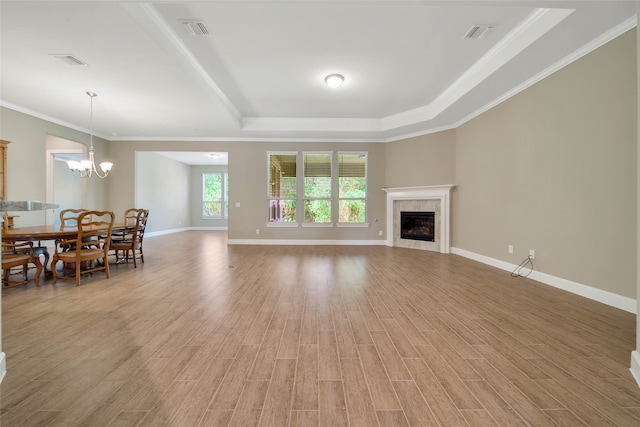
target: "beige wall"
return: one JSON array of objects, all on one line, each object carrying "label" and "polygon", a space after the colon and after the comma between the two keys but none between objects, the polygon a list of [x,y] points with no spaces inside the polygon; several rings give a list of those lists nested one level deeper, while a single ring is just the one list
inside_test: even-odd
[{"label": "beige wall", "polygon": [[149,209],[147,228],[150,232],[188,227],[190,220],[190,191],[191,183],[190,166],[152,152],[136,152],[136,175],[134,201],[125,207],[114,211],[121,217],[126,209],[135,207]]},{"label": "beige wall", "polygon": [[[7,192],[8,200],[29,200],[46,201],[46,146],[47,135],[50,135],[89,145],[89,134],[77,131],[0,106],[0,139],[11,141],[7,154]],[[88,182],[85,190],[87,194],[87,208],[103,209],[107,207],[108,182],[97,179]],[[19,213],[20,217],[16,219],[16,226],[25,226],[45,224],[45,213],[40,211]],[[101,161],[108,156],[108,145],[104,140],[94,137],[94,146],[97,160]]]},{"label": "beige wall", "polygon": [[[128,205],[134,203],[133,189],[130,183],[135,181],[135,151],[225,151],[229,153],[230,208],[228,224],[229,239],[280,239],[305,240],[385,240],[386,197],[384,192],[385,148],[383,144],[349,143],[267,143],[245,142],[140,142],[110,142],[110,154],[115,165],[113,175],[109,177],[111,188],[118,188],[118,193],[110,193],[110,205],[114,210],[121,211]],[[369,153],[368,162],[368,216],[371,226],[364,228],[303,228],[287,229],[266,227],[268,216],[267,189],[267,151],[314,151],[312,150],[357,151],[365,151]],[[184,225],[173,224],[165,229],[184,227]],[[256,236],[255,229],[260,229],[260,234]],[[240,208],[235,207],[236,202],[240,202]],[[172,205],[166,205],[167,209],[173,209]]]},{"label": "beige wall", "polygon": [[417,186],[445,184],[451,184],[455,182],[456,161],[455,154],[455,130],[449,130],[385,144],[385,187],[394,187]]},{"label": "beige wall", "polygon": [[[453,195],[452,243],[455,247],[514,264],[526,258],[530,248],[536,251],[535,270],[632,298],[636,298],[636,205],[637,191],[636,168],[637,135],[636,54],[636,31],[632,30],[457,129],[456,134],[456,190]],[[513,255],[506,253],[509,243],[516,247]]]}]

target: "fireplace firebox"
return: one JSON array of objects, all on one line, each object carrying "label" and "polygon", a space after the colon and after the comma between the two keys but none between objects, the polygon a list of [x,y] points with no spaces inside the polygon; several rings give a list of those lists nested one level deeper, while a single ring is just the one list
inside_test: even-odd
[{"label": "fireplace firebox", "polygon": [[400,226],[400,237],[403,239],[429,241],[433,242],[435,237],[434,233],[435,227],[435,212],[407,212],[403,211],[399,213],[401,217]]}]

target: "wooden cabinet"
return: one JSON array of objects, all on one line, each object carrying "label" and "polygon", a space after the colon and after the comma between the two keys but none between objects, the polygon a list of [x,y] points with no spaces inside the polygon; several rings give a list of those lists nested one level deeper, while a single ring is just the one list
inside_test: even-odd
[{"label": "wooden cabinet", "polygon": [[6,200],[7,190],[7,151],[8,145],[11,141],[0,140],[0,200]]}]

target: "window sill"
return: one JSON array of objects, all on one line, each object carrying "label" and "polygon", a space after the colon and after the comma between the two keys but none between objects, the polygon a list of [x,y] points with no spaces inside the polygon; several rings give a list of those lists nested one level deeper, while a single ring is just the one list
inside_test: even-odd
[{"label": "window sill", "polygon": [[300,225],[296,222],[296,223],[273,222],[268,222],[264,225],[266,225],[266,227],[283,228],[296,228]]},{"label": "window sill", "polygon": [[270,222],[265,223],[266,227],[281,228],[295,228],[299,227],[308,228],[331,228],[335,226],[342,228],[365,228],[371,225],[368,223],[309,223],[292,223]]}]

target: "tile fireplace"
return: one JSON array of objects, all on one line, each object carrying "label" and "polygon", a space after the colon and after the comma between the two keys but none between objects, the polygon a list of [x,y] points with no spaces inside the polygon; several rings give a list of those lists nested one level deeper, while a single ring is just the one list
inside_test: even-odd
[{"label": "tile fireplace", "polygon": [[[387,194],[387,246],[393,246],[435,251],[443,253],[450,253],[450,192],[454,185],[440,185],[436,186],[408,187],[387,188],[383,189]],[[402,212],[412,214],[405,218],[405,228],[411,228],[402,232],[403,218]]]}]

